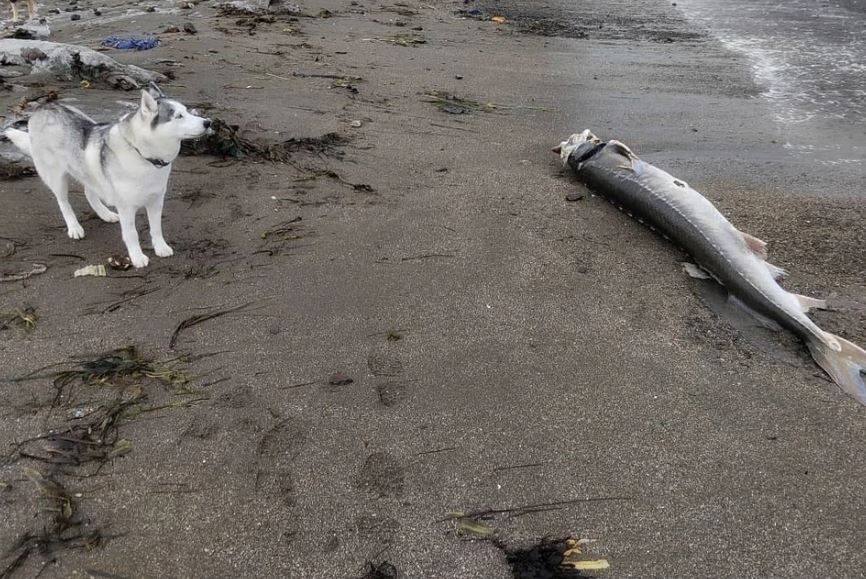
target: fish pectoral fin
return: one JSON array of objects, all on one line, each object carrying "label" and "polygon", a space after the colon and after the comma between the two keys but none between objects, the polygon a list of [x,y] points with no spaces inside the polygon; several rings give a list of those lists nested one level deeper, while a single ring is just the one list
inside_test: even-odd
[{"label": "fish pectoral fin", "polygon": [[634,162],[640,159],[624,144],[615,140],[611,140],[605,145],[605,149],[610,148],[616,153],[626,157],[627,161],[618,165],[618,167],[628,170],[634,170]]},{"label": "fish pectoral fin", "polygon": [[799,303],[802,312],[806,313],[813,309],[826,309],[827,305],[826,301],[822,299],[812,298],[797,294],[791,294],[796,298]]},{"label": "fish pectoral fin", "polygon": [[788,275],[788,272],[783,268],[774,265],[766,261],[762,263],[768,269],[774,280],[778,280]]},{"label": "fish pectoral fin", "polygon": [[682,262],[683,269],[690,277],[698,279],[711,279],[711,276],[704,270],[697,265],[689,262]]},{"label": "fish pectoral fin", "polygon": [[728,302],[746,313],[761,326],[770,330],[777,331],[781,331],[782,328],[778,322],[756,311],[732,294],[728,294]]},{"label": "fish pectoral fin", "polygon": [[740,231],[739,233],[749,249],[753,254],[762,259],[766,259],[767,257],[766,242],[747,233]]}]

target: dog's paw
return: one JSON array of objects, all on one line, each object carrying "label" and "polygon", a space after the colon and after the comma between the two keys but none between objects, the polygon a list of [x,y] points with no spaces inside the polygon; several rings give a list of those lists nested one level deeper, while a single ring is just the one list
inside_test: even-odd
[{"label": "dog's paw", "polygon": [[149,259],[145,254],[141,254],[136,256],[132,255],[130,256],[130,260],[132,264],[135,268],[142,268],[146,267],[149,263]]},{"label": "dog's paw", "polygon": [[68,226],[68,236],[73,239],[82,239],[85,237],[85,233],[83,227],[79,224],[76,223],[74,226]]},{"label": "dog's paw", "polygon": [[116,212],[107,211],[104,213],[98,215],[104,221],[108,223],[114,223],[119,222],[119,216]]},{"label": "dog's paw", "polygon": [[169,257],[174,254],[173,250],[168,244],[163,241],[162,243],[154,243],[154,251],[157,256],[162,257]]}]

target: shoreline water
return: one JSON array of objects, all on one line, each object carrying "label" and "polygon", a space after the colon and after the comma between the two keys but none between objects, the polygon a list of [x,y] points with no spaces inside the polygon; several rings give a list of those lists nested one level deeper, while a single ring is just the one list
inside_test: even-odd
[{"label": "shoreline water", "polygon": [[862,164],[866,158],[864,139],[866,123],[866,89],[861,81],[866,71],[866,9],[856,1],[850,2],[819,3],[802,0],[791,0],[783,3],[764,0],[745,2],[715,2],[704,0],[684,0],[676,4],[686,17],[705,28],[729,49],[745,55],[751,64],[755,80],[762,89],[762,97],[770,103],[774,117],[792,153],[813,158],[825,165]]}]

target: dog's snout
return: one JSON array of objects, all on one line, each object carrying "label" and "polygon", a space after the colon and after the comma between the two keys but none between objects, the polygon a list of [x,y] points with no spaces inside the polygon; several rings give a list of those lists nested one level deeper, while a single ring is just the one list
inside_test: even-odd
[{"label": "dog's snout", "polygon": [[203,125],[205,129],[210,129],[212,122],[210,119],[206,119],[203,121]]}]

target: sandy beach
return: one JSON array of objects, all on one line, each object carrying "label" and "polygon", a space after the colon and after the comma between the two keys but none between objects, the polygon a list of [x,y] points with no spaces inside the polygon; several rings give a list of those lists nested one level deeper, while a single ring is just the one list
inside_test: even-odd
[{"label": "sandy beach", "polygon": [[[11,577],[169,577],[416,578],[864,576],[865,409],[833,385],[795,338],[765,330],[735,314],[712,286],[683,274],[684,254],[576,183],[549,148],[582,128],[627,143],[636,153],[705,193],[740,229],[767,241],[772,262],[789,270],[786,289],[829,299],[832,308],[813,317],[822,328],[866,345],[863,164],[824,164],[790,147],[744,56],[730,51],[668,2],[649,0],[419,2],[316,0],[258,15],[229,14],[212,3],[78,1],[80,20],[43,3],[54,40],[95,48],[106,35],[159,36],[160,47],[138,52],[107,49],[106,56],[173,76],[164,91],[230,125],[258,152],[239,156],[183,155],[174,165],[163,227],[176,256],[152,259],[149,268],[74,279],[73,271],[125,251],[118,226],[97,220],[78,191],[72,198],[88,237],[68,240],[56,202],[36,176],[0,181],[0,275],[46,264],[46,273],[0,285],[0,313],[33,307],[36,327],[10,321],[0,333],[0,548]],[[56,91],[99,120],[116,119],[138,95],[78,79],[7,77],[0,105],[8,120],[21,99]],[[130,345],[144,369],[124,380],[94,380],[58,373]],[[105,441],[76,446],[49,436],[125,403]],[[609,570],[569,573],[547,560],[561,555],[567,538],[589,539],[582,558],[609,561]],[[815,146],[834,141],[833,133],[814,132]]]}]

